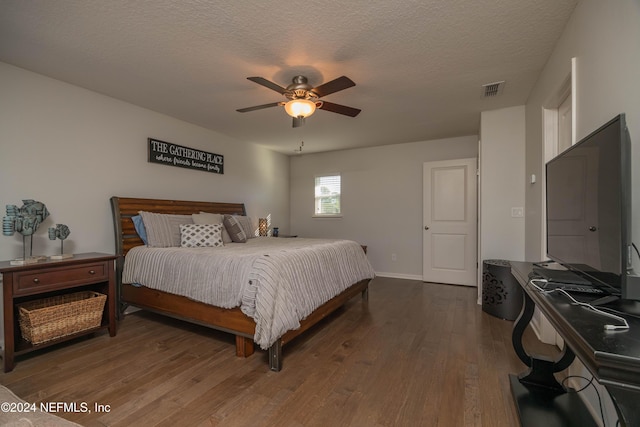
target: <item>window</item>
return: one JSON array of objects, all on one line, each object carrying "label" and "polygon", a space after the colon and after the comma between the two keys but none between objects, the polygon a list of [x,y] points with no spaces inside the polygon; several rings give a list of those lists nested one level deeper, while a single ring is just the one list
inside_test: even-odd
[{"label": "window", "polygon": [[341,212],[340,200],[341,192],[341,175],[330,175],[328,176],[317,176],[315,179],[315,205],[314,216],[340,216]]}]

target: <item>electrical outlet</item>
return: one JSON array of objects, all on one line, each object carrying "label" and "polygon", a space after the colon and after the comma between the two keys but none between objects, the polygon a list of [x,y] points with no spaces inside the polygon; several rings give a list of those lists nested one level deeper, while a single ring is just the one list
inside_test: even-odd
[{"label": "electrical outlet", "polygon": [[524,211],[523,207],[512,207],[511,210],[511,217],[517,218],[524,217]]},{"label": "electrical outlet", "polygon": [[395,262],[396,260],[397,262],[397,257],[396,253],[392,253],[391,256],[391,260]]}]

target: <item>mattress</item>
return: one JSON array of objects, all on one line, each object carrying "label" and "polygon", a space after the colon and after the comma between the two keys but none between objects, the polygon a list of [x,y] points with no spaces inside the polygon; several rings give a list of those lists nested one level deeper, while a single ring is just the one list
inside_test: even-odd
[{"label": "mattress", "polygon": [[231,243],[215,248],[153,248],[141,246],[132,248],[125,257],[122,280],[126,284],[136,284],[189,298],[204,303],[224,308],[240,307],[243,313],[255,320],[256,326],[254,340],[261,348],[267,349],[284,333],[300,326],[299,322],[324,303],[359,281],[372,278],[376,275],[359,243],[348,240],[258,237],[249,240],[245,243]]}]

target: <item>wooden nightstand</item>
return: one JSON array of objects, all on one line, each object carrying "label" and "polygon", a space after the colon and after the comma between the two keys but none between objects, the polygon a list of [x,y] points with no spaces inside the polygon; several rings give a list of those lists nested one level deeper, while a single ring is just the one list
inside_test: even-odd
[{"label": "wooden nightstand", "polygon": [[[111,336],[116,336],[116,299],[114,261],[118,256],[98,253],[85,253],[63,260],[48,260],[32,264],[17,266],[11,265],[8,261],[0,262],[0,272],[3,278],[4,338],[4,372],[10,372],[14,367],[14,357],[106,328]],[[22,338],[18,321],[17,304],[37,299],[80,291],[89,290],[106,294],[107,298],[101,324],[98,328],[91,329],[40,344],[33,345]]]}]

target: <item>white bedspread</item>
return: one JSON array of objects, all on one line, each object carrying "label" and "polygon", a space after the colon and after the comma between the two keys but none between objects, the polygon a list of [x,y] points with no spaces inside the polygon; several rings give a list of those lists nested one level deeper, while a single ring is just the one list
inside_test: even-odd
[{"label": "white bedspread", "polygon": [[219,248],[160,248],[136,247],[130,250],[125,258],[123,273],[123,283],[136,283],[151,288],[187,297],[191,299],[224,308],[240,307],[243,312],[254,319],[256,323],[254,341],[265,350],[287,331],[298,328],[301,321],[315,309],[353,284],[365,279],[373,278],[375,274],[360,245],[353,241],[341,240],[294,238],[251,238],[245,243],[231,243]]}]

